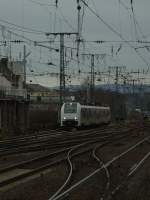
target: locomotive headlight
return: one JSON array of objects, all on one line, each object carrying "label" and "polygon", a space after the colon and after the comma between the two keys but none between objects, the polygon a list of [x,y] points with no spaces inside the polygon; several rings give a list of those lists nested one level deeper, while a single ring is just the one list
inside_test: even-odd
[{"label": "locomotive headlight", "polygon": [[76,117],[73,119],[77,120],[79,118]]},{"label": "locomotive headlight", "polygon": [[66,120],[66,117],[64,117],[64,120]]}]

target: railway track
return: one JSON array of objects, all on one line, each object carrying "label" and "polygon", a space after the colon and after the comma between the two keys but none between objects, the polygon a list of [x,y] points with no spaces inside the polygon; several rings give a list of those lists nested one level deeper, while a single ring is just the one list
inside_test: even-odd
[{"label": "railway track", "polygon": [[[146,142],[144,145],[144,147],[145,151],[141,151],[143,148],[143,146],[137,148],[135,152],[135,150],[131,152],[129,156],[134,158],[132,161],[130,158],[130,162],[125,165],[123,170],[122,173],[122,177],[119,177],[119,181],[116,181],[118,182],[114,184],[114,176],[111,171],[111,166],[108,168],[110,168],[109,172],[110,171],[112,179],[111,180],[113,186],[112,187],[108,194],[107,194],[105,199],[108,200],[113,199],[121,190],[124,191],[126,190],[127,186],[132,178],[137,175],[138,170],[142,169],[142,168],[146,162],[150,157],[150,153],[149,144],[148,146]],[[122,162],[122,159],[116,162]],[[123,161],[124,163],[125,159],[125,157]],[[136,155],[137,153],[138,155],[138,156]],[[119,174],[119,169],[118,172]]]},{"label": "railway track", "polygon": [[[22,136],[13,137],[10,139],[8,139],[0,141],[0,147],[2,147],[4,145],[11,145],[13,148],[13,145],[19,145],[21,142],[21,146],[22,145],[27,142],[37,140],[44,139],[46,136],[46,140],[48,138],[54,138],[70,136],[70,132],[71,133],[73,132],[69,130],[58,129],[54,129],[56,130],[47,130],[36,132],[34,134]],[[110,130],[110,127],[112,131],[114,129],[116,131],[121,129],[121,127],[126,128],[125,126],[121,125],[116,126],[110,125],[109,127],[105,126],[101,128],[99,127],[95,129],[94,130],[98,130],[102,132],[102,133]],[[89,133],[93,131],[93,130],[94,129],[89,129],[87,130],[80,130],[75,132],[76,135],[87,133]]]},{"label": "railway track", "polygon": [[[49,198],[49,200],[54,200],[63,199],[63,197],[70,196],[72,192],[83,186],[88,180],[97,175],[104,170],[106,171],[107,179],[106,191],[108,192],[108,191],[110,187],[110,173],[108,169],[109,167],[120,159],[121,159],[125,156],[130,153],[134,150],[138,148],[145,143],[150,140],[150,137],[148,136],[127,149],[121,153],[117,155],[105,163],[101,163],[99,157],[94,154],[94,156],[101,164],[101,167],[100,167],[79,181],[72,185],[67,189],[57,195],[53,198]],[[140,160],[135,162],[131,168],[133,170],[130,170],[130,171],[125,178],[125,180],[120,184],[115,187],[110,196],[106,198],[111,199],[113,193],[113,196],[122,186],[125,182],[126,178],[128,178],[135,173],[142,164],[148,159],[150,155],[150,151],[147,152]],[[94,148],[94,152],[96,151],[96,149],[101,147],[101,145],[98,146]],[[105,192],[104,193],[100,199],[105,199]],[[72,199],[71,197],[70,199]],[[78,191],[79,193],[79,190]]]},{"label": "railway track", "polygon": [[[100,148],[101,146],[101,148],[105,145],[109,144],[110,142],[108,139],[107,142],[106,142],[99,144],[96,146],[92,148],[91,149],[93,153],[94,154],[92,154],[94,158],[98,161],[99,165],[100,165],[104,166],[104,170],[105,169],[108,180],[107,184],[106,185],[106,190],[110,189],[109,188],[110,182],[110,175],[108,170],[105,166],[103,162],[96,156],[95,152],[98,147]],[[56,198],[57,200],[57,195],[59,196],[58,194],[63,190],[70,180],[72,175],[72,168],[73,164],[71,162],[71,155],[70,157],[71,150],[68,155],[68,162],[70,166],[70,171],[68,176],[65,182],[64,183],[58,190],[55,194],[53,194],[49,200],[54,200]],[[124,138],[122,137],[117,137],[119,138],[115,138],[115,140],[119,139],[119,140]]]},{"label": "railway track", "polygon": [[[12,183],[33,175],[49,168],[54,165],[56,165],[61,162],[68,160],[68,163],[70,163],[70,156],[73,157],[83,154],[92,150],[99,142],[103,144],[103,145],[109,142],[112,142],[118,138],[123,137],[127,137],[126,131],[125,134],[121,136],[119,134],[104,136],[99,135],[99,137],[98,138],[96,134],[95,137],[90,137],[83,140],[82,141],[80,137],[80,140],[74,141],[69,144],[69,142],[65,144],[66,147],[62,149],[46,155],[37,157],[28,161],[18,163],[2,169],[0,170],[0,174],[1,178],[0,183],[1,188],[5,186],[7,186]],[[32,168],[33,164],[37,166],[33,169]],[[77,149],[79,149],[82,148],[84,149],[77,151]],[[40,165],[39,166],[35,163],[40,163]],[[76,149],[77,152],[73,153]],[[87,148],[83,148],[84,145]],[[71,178],[67,178],[68,181]],[[64,141],[63,140],[63,144],[64,146]],[[71,172],[69,173],[72,173],[72,169]]]},{"label": "railway track", "polygon": [[[150,151],[144,155],[145,156],[141,158],[136,164],[137,165],[133,165],[131,168],[131,169],[124,178],[111,192],[107,198],[107,200],[109,200],[113,199],[114,196],[126,185],[128,180],[133,176],[134,176],[139,169],[141,167],[142,167],[147,160],[148,159],[150,158]],[[104,199],[103,197],[102,199]]]},{"label": "railway track", "polygon": [[[105,178],[105,186],[100,193],[101,200],[108,199],[117,193],[125,184],[131,175],[126,177],[115,185],[115,187],[111,188],[112,175],[110,169],[113,164],[130,152],[146,142],[149,141],[150,138],[147,137],[120,154],[106,161],[99,155],[98,151],[103,151],[103,149],[111,144],[124,140],[129,140],[135,138],[139,141],[139,136],[133,128],[127,128],[122,131],[117,128],[112,129],[108,129],[101,131],[98,129],[81,131],[74,133],[76,134],[67,132],[65,136],[51,137],[48,136],[49,140],[44,141],[47,136],[41,141],[39,139],[38,143],[32,143],[23,147],[21,151],[27,150],[29,147],[34,149],[40,149],[42,145],[51,151],[43,156],[38,156],[23,162],[19,162],[0,169],[0,193],[2,193],[5,189],[13,186],[25,181],[29,178],[36,176],[50,169],[57,168],[58,165],[63,165],[66,171],[64,174],[63,182],[61,181],[56,188],[56,191],[51,194],[50,200],[53,200],[66,198],[66,194],[71,200],[70,195],[72,198],[72,193],[74,194],[76,190],[80,190],[84,184],[92,178],[96,176],[103,171]],[[91,162],[97,163],[90,174],[85,175],[82,179],[75,182],[76,178],[75,178],[78,174],[74,168],[74,161],[79,159],[80,161],[84,155],[84,157],[88,157],[89,153],[91,156]],[[150,155],[148,154],[143,155],[142,159],[136,162],[137,166],[138,166],[134,172],[139,169],[139,168]],[[19,153],[21,150],[19,147]],[[2,154],[6,151],[2,152]]]},{"label": "railway track", "polygon": [[[46,151],[56,152],[62,150],[67,147],[71,147],[70,148],[81,143],[82,141],[82,143],[86,142],[91,141],[94,139],[101,140],[105,140],[109,138],[110,137],[114,137],[118,135],[120,135],[120,133],[106,132],[106,134],[99,133],[99,131],[95,130],[92,131],[92,132],[81,135],[72,135],[68,137],[57,140],[53,140],[47,141],[43,143],[38,144],[25,147],[17,149],[13,149],[6,151],[6,150],[1,152],[0,155],[1,155],[0,162],[2,159],[1,165],[1,169],[3,165],[3,161],[5,158],[5,164],[7,159],[8,160],[10,164],[11,160],[13,163],[15,159],[16,158],[11,156],[15,154],[16,154],[18,159],[20,153],[29,152],[39,151],[40,149],[39,155],[42,149],[44,154],[45,150]],[[126,129],[128,130],[123,131],[122,134],[125,134],[131,131],[131,130]],[[23,154],[20,155],[20,156],[21,157]],[[24,160],[24,155],[23,158]],[[34,154],[33,155],[34,157]]]},{"label": "railway track", "polygon": [[[4,155],[17,153],[22,152],[36,151],[41,150],[48,148],[55,148],[57,144],[58,144],[59,147],[61,142],[63,146],[63,142],[65,143],[69,142],[74,139],[77,143],[79,139],[79,138],[92,137],[90,138],[95,137],[96,133],[99,137],[99,135],[113,134],[113,130],[103,130],[95,129],[93,130],[79,131],[75,133],[65,132],[58,132],[53,135],[47,134],[46,132],[46,135],[41,135],[37,137],[33,136],[28,138],[19,138],[19,140],[15,141],[9,141],[1,142],[0,145],[0,153],[1,157],[4,153]],[[114,131],[115,133],[120,132],[118,128],[118,130],[115,129]],[[129,129],[125,130],[127,131],[131,130]],[[58,142],[58,140],[59,141],[59,145]]]},{"label": "railway track", "polygon": [[101,196],[101,200],[103,200],[108,192],[110,188],[110,181],[111,177],[110,173],[108,169],[105,165],[105,164],[102,159],[101,160],[97,154],[96,155],[97,149],[101,148],[100,147],[99,143],[93,150],[92,155],[93,153],[93,156],[100,165],[101,166],[104,168],[106,179],[107,179],[105,187],[102,195]]}]

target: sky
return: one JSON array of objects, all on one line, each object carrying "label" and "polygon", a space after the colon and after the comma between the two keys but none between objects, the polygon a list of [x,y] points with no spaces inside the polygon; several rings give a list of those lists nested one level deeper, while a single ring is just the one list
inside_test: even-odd
[{"label": "sky", "polygon": [[[131,0],[84,0],[90,8],[84,6],[84,10],[82,30],[82,37],[86,42],[80,45],[80,54],[101,54],[101,56],[95,58],[95,70],[98,72],[107,71],[109,66],[126,66],[127,71],[135,71],[139,69],[146,72],[150,64],[149,63],[150,54],[149,47],[143,48],[144,44],[140,44],[133,41],[150,41],[150,16],[149,12],[150,4],[150,0],[133,0],[133,13],[131,7]],[[47,43],[39,43],[48,47],[59,48],[59,37],[54,38],[45,36],[45,33],[50,32],[77,32],[77,5],[76,0],[58,0],[58,7],[55,6],[56,0],[0,0],[0,34],[1,40],[21,40],[25,42],[21,43],[11,43],[11,54],[14,59],[18,59],[23,57],[23,45],[26,45],[27,50],[30,54],[27,59],[27,68],[28,82],[39,83],[49,86],[59,85],[59,54],[54,51],[50,51],[48,48],[35,46],[33,41],[48,41],[53,38],[55,42],[51,44]],[[80,57],[80,61],[77,65],[75,36],[70,38],[65,36],[65,45],[72,48],[74,50],[67,50],[67,59],[66,73],[76,77],[76,79],[71,78],[71,83],[82,83],[86,73],[90,72],[90,57],[81,55]],[[8,42],[8,47],[1,46],[0,51],[0,55],[9,55],[10,50]],[[94,43],[97,41],[105,41],[105,43],[100,44]],[[147,82],[149,82],[149,75],[143,75],[147,77]],[[54,63],[53,66],[46,64],[48,63]],[[70,84],[70,79],[68,78],[68,84]],[[123,41],[131,41],[133,42],[125,42]],[[41,76],[37,76],[40,72]],[[83,10],[83,4],[81,4],[82,8]],[[79,71],[83,73],[78,74]]]}]

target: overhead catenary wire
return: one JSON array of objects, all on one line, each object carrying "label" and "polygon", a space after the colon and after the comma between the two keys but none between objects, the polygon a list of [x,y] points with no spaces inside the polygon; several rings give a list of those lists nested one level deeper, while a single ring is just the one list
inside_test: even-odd
[{"label": "overhead catenary wire", "polygon": [[119,37],[125,42],[135,51],[138,56],[145,64],[148,68],[147,71],[148,72],[150,68],[150,65],[149,64],[141,54],[136,50],[134,46],[133,46],[128,42],[126,40],[118,31],[113,28],[113,26],[112,26],[103,19],[103,17],[102,17],[92,8],[88,5],[89,4],[84,1],[86,0],[80,0],[83,2],[93,15],[95,15],[97,18],[98,19],[110,30],[116,35]]},{"label": "overhead catenary wire", "polygon": [[[26,29],[21,29],[21,28],[20,26],[20,30],[27,31],[31,32],[30,31],[32,32],[32,30],[26,30],[28,29],[24,30]],[[120,43],[124,42],[127,43],[130,41],[117,41]],[[34,46],[34,42],[36,42],[31,39],[32,42],[31,42]],[[90,43],[90,41],[86,41],[85,39],[85,42]],[[65,19],[64,21],[66,21],[66,25],[67,23],[69,27],[69,25]],[[98,41],[96,42],[95,40],[94,43],[99,43]],[[136,42],[138,43],[138,41],[133,41],[133,43]],[[85,3],[84,6],[86,9]],[[111,41],[107,41],[108,42],[113,42]],[[24,27],[22,28],[26,28],[28,27]],[[37,1],[35,0],[35,1],[33,0],[35,2]],[[59,10],[59,5],[58,8]],[[41,4],[43,4],[42,2]],[[91,42],[93,42],[92,40]],[[130,43],[132,43],[131,41]],[[86,2],[87,2],[87,1],[86,0]],[[67,20],[68,20],[68,19],[67,18]],[[70,20],[70,19],[69,18],[69,20]],[[71,25],[71,24],[70,23],[70,25]],[[71,29],[71,26],[70,27]],[[16,26],[16,28],[17,28],[17,27]],[[18,26],[18,28],[19,28],[19,27]],[[72,28],[73,28],[73,27],[72,26]],[[34,34],[34,31],[33,32]],[[38,34],[38,33],[37,32],[37,34]],[[41,34],[42,34],[42,33],[41,32]],[[23,37],[24,37],[24,36],[23,35]],[[29,39],[30,39],[30,38],[29,37]],[[56,41],[55,40],[55,42],[56,42]],[[71,42],[72,42],[72,41],[71,40]],[[100,43],[100,44],[101,44],[102,43]],[[70,48],[71,48],[71,47],[70,46]],[[73,48],[72,47],[72,49],[73,49]],[[136,48],[136,50],[137,50],[137,49]],[[82,64],[83,64],[83,63],[82,62]],[[85,65],[84,64],[84,66],[85,66]],[[32,0],[31,0],[31,1],[32,1]],[[105,42],[106,42],[106,41],[105,41]]]},{"label": "overhead catenary wire", "polygon": [[33,3],[36,4],[43,6],[51,6],[55,7],[55,4],[43,3],[39,1],[35,0],[28,0],[28,1]]},{"label": "overhead catenary wire", "polygon": [[23,31],[28,33],[39,34],[43,34],[44,36],[45,32],[44,31],[38,30],[23,26],[19,25],[16,24],[3,19],[0,19],[0,23],[1,21],[2,23],[10,25],[17,28],[20,28],[16,30],[21,31]]},{"label": "overhead catenary wire", "polygon": [[[145,34],[144,34],[140,25],[137,19],[136,20],[135,12],[134,14],[134,20],[143,38],[146,38]],[[123,8],[127,10],[127,12],[131,13],[132,12],[131,7],[126,6],[126,4],[121,0],[119,0],[120,4],[120,6],[121,4]],[[131,3],[131,2],[130,1],[130,3]],[[134,10],[133,9],[133,11],[134,11]]]},{"label": "overhead catenary wire", "polygon": [[75,26],[74,28],[71,22],[70,23],[69,19],[67,19],[62,10],[59,6],[58,8],[59,10],[64,22],[68,25],[68,27],[72,29],[72,31],[74,31],[75,33],[76,29]]}]

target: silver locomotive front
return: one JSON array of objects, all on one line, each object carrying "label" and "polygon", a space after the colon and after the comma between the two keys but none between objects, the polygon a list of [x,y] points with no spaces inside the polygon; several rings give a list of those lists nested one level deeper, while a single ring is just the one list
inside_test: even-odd
[{"label": "silver locomotive front", "polygon": [[75,102],[66,102],[68,103],[64,103],[61,109],[61,126],[79,126],[79,120],[80,116],[79,115],[79,103]]}]

